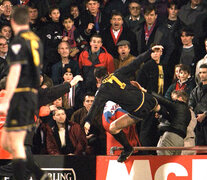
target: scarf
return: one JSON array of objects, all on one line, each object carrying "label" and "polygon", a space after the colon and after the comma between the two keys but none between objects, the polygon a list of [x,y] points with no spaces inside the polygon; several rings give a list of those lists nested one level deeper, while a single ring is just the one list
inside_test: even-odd
[{"label": "scarf", "polygon": [[67,36],[68,38],[68,42],[71,48],[72,47],[76,47],[77,45],[75,40],[74,33],[75,29],[76,29],[74,25],[73,25],[71,29],[71,30],[68,31],[66,30],[63,31],[63,37]]},{"label": "scarf", "polygon": [[145,38],[146,44],[147,44],[151,34],[155,26],[156,22],[149,28],[151,29],[148,29],[148,27],[146,23],[144,25],[145,34]]}]

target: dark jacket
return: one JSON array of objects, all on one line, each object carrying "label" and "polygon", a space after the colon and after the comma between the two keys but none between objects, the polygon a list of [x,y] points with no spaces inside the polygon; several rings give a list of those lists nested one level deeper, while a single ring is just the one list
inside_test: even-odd
[{"label": "dark jacket", "polygon": [[1,14],[0,19],[0,27],[3,25],[10,25],[10,21],[8,20],[7,19],[5,15],[3,14]]},{"label": "dark jacket", "polygon": [[147,43],[146,44],[145,37],[145,32],[144,27],[145,23],[143,23],[141,28],[140,29],[136,34],[137,40],[137,48],[138,54],[145,52],[148,48],[149,49],[152,43],[159,44],[163,46],[164,47],[163,54],[161,60],[161,64],[168,64],[168,62],[174,49],[174,42],[172,38],[172,36],[168,28],[164,25],[159,24],[159,22],[156,22],[155,26],[151,34]]},{"label": "dark jacket", "polygon": [[178,18],[180,19],[181,25],[186,26],[190,28],[194,31],[196,39],[197,38],[203,38],[206,34],[206,27],[207,13],[206,9],[202,6],[202,2],[197,8],[193,9],[191,7],[191,2],[187,2],[189,3],[181,7],[180,11],[179,9]]},{"label": "dark jacket", "polygon": [[[154,91],[154,92],[158,92],[158,76],[159,74],[158,65],[155,61],[151,59],[143,65],[141,69],[140,69],[137,77],[137,81],[141,84],[140,85],[146,89],[151,92]],[[168,71],[167,66],[163,65],[162,64],[164,76],[164,92],[166,91],[169,85],[169,80],[170,82],[168,75]]]},{"label": "dark jacket", "polygon": [[48,88],[42,89],[44,88],[39,88],[38,93],[38,107],[40,108],[41,106],[46,105],[52,102],[70,91],[70,87],[71,87],[70,83],[67,83],[66,81],[66,83]]},{"label": "dark jacket", "polygon": [[[74,34],[74,40],[76,44],[75,48],[76,47],[78,48],[80,52],[83,51],[83,50],[87,44],[86,40],[82,37],[78,29],[76,28],[75,27]],[[63,31],[63,37],[67,36],[68,34],[68,33],[65,28]],[[70,46],[71,44],[72,43],[74,42],[71,42],[71,38],[68,42]],[[72,45],[71,48],[73,48]]]},{"label": "dark jacket", "polygon": [[179,101],[172,101],[168,100],[162,96],[158,95],[158,94],[153,92],[152,94],[158,101],[158,103],[166,108],[169,114],[168,117],[166,117],[170,123],[170,125],[164,129],[166,130],[164,131],[173,132],[177,134],[183,138],[185,138],[187,130],[187,128],[190,122],[191,118],[191,113],[187,104],[183,102]]},{"label": "dark jacket", "polygon": [[[194,78],[189,78],[188,80],[181,85],[179,82],[174,83],[170,85],[165,94],[165,98],[169,99],[170,101],[171,99],[171,93],[175,90],[183,89],[189,96],[191,92],[195,86],[195,82]],[[176,89],[176,85],[180,86],[179,87],[179,89]]]},{"label": "dark jacket", "polygon": [[7,76],[9,71],[9,67],[6,60],[0,57],[0,80],[6,76]]},{"label": "dark jacket", "polygon": [[[63,74],[64,76],[63,71],[62,62],[60,59],[59,62],[58,62],[52,66],[52,72],[51,77],[53,81],[54,85],[61,84],[63,81]],[[79,74],[79,69],[78,62],[77,62],[73,60],[69,60],[69,64],[66,64],[65,67],[71,68],[71,70],[73,74],[73,76],[75,76]]]},{"label": "dark jacket", "polygon": [[95,18],[89,11],[85,11],[81,16],[81,24],[79,30],[80,28],[80,32],[87,41],[89,42],[90,40],[91,35],[92,35],[96,33],[101,33],[101,35],[103,31],[108,27],[109,23],[109,19],[108,14],[107,16],[104,12],[100,11],[98,22],[99,27],[99,31],[98,29],[97,31],[95,25],[94,26],[90,33],[88,33],[85,31],[87,28],[89,23],[91,23],[95,24],[95,20],[96,16]]},{"label": "dark jacket", "polygon": [[47,136],[46,138],[47,150],[50,155],[58,155],[63,154],[68,155],[66,154],[72,153],[76,155],[82,155],[84,151],[85,152],[87,144],[86,136],[84,132],[81,128],[80,125],[74,122],[69,122],[65,123],[65,135],[66,145],[65,147],[61,147],[61,143],[58,131],[58,129],[57,125],[51,128],[46,123],[47,129]]},{"label": "dark jacket", "polygon": [[55,22],[51,21],[47,23],[43,28],[41,39],[42,39],[44,47],[44,64],[54,64],[59,61],[58,57],[59,57],[57,50],[58,45],[61,41],[62,37],[62,27],[60,23],[59,22]]},{"label": "dark jacket", "polygon": [[130,30],[127,28],[123,26],[123,30],[116,44],[115,43],[112,37],[111,32],[111,28],[107,28],[106,31],[105,29],[102,35],[103,41],[103,45],[107,50],[114,58],[118,58],[119,55],[117,51],[117,47],[116,45],[119,41],[124,40],[125,40],[129,41],[131,46],[130,47],[130,53],[135,56],[137,56],[137,43],[135,34]]},{"label": "dark jacket", "polygon": [[[192,91],[190,95],[189,102],[189,106],[192,107],[195,114],[195,115],[200,114],[206,112],[207,112],[207,86],[202,84],[202,83],[198,85],[192,90]],[[200,124],[205,124],[207,122],[207,118],[205,118],[205,120]]]},{"label": "dark jacket", "polygon": [[132,21],[134,20],[132,20],[130,15],[129,15],[124,18],[124,22],[125,22],[127,27],[132,31],[135,33],[141,28],[142,24],[145,20],[143,16],[144,15],[140,15],[140,19],[138,20]]}]

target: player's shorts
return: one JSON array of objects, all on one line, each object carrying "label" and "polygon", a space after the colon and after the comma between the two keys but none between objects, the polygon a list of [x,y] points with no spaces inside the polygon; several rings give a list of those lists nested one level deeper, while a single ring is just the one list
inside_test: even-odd
[{"label": "player's shorts", "polygon": [[18,92],[20,93],[15,93],[10,103],[10,107],[8,111],[7,118],[4,127],[7,131],[13,131],[28,130],[34,127],[34,116],[37,109],[37,94],[36,94],[32,92]]},{"label": "player's shorts", "polygon": [[135,117],[143,119],[145,119],[149,114],[151,112],[155,109],[158,104],[157,100],[151,95],[147,93],[145,93],[144,96],[144,102],[140,109],[136,111],[129,113],[133,116],[131,117],[136,116],[133,118],[137,119]]}]

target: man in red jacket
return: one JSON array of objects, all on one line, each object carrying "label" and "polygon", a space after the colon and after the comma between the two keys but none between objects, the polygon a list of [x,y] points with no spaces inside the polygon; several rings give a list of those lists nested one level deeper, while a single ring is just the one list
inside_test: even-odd
[{"label": "man in red jacket", "polygon": [[91,37],[90,43],[90,47],[82,52],[79,57],[79,65],[81,73],[84,79],[84,83],[83,87],[85,87],[85,92],[95,92],[96,90],[96,80],[94,76],[94,68],[102,66],[106,68],[109,74],[114,72],[114,63],[113,58],[102,45],[102,39],[100,35],[96,34]]}]

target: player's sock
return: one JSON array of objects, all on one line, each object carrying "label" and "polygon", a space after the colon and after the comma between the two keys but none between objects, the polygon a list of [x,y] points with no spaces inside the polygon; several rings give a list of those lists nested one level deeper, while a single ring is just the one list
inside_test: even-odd
[{"label": "player's sock", "polygon": [[24,159],[14,159],[13,162],[14,178],[17,180],[22,180],[24,179],[26,164],[26,160]]},{"label": "player's sock", "polygon": [[124,132],[122,131],[121,131],[117,134],[112,134],[115,139],[123,146],[125,150],[130,150],[132,148],[128,141]]}]

